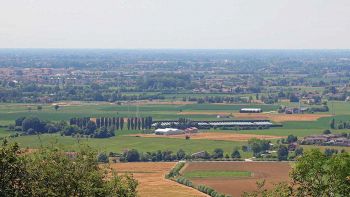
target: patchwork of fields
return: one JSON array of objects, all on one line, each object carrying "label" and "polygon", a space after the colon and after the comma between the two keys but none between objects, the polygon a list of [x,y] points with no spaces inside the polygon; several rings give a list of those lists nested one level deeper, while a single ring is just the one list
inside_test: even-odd
[{"label": "patchwork of fields", "polygon": [[[291,168],[291,164],[286,162],[191,162],[186,164],[182,172],[183,175],[191,180],[198,185],[206,185],[221,193],[228,194],[235,196],[239,196],[246,192],[250,192],[256,190],[256,182],[259,180],[266,180],[266,188],[272,188],[275,183],[288,180],[288,174]],[[199,174],[203,176],[198,176]]]},{"label": "patchwork of fields", "polygon": [[[8,139],[12,142],[17,141],[22,148],[35,148],[51,146],[58,146],[68,151],[73,151],[88,146],[99,152],[121,152],[131,149],[136,149],[140,152],[154,152],[158,150],[169,150],[175,153],[181,148],[188,154],[206,150],[211,153],[217,148],[223,149],[225,155],[231,155],[233,150],[247,144],[247,140],[252,138],[267,139],[274,143],[279,139],[292,134],[300,138],[307,135],[320,134],[326,129],[330,128],[329,122],[334,118],[338,121],[350,121],[350,103],[342,102],[333,102],[328,113],[305,114],[297,115],[276,114],[276,112],[257,114],[241,114],[237,111],[243,107],[261,107],[265,112],[278,110],[278,105],[240,105],[218,104],[197,104],[185,102],[158,102],[154,101],[147,103],[132,103],[121,105],[106,103],[60,103],[61,107],[56,111],[52,105],[43,105],[41,110],[37,110],[37,105],[31,104],[0,104],[0,125],[5,126],[0,128],[0,137],[6,137],[13,133],[6,130],[6,125],[13,124],[15,119],[22,116],[36,116],[44,120],[58,121],[67,120],[73,117],[126,117],[135,116],[137,111],[140,116],[152,116],[154,120],[175,120],[179,118],[189,118],[195,120],[217,120],[217,115],[229,115],[234,119],[269,119],[274,122],[282,123],[283,127],[260,130],[224,130],[218,129],[204,130],[197,134],[193,134],[189,140],[185,140],[185,135],[165,136],[159,136],[144,134],[140,131],[132,130],[117,131],[115,137],[103,139],[89,138],[64,137],[57,134],[49,134],[26,136],[21,136]],[[288,179],[288,172],[292,166],[288,163],[272,162],[197,162],[195,163],[188,163],[182,171],[183,175],[197,184],[203,184],[213,188],[219,192],[236,196],[240,195],[245,191],[254,191],[257,180],[266,179],[268,189],[275,183]],[[169,180],[164,179],[164,176],[176,163],[119,163],[110,165],[120,173],[133,173],[135,178],[140,181],[139,196],[206,196],[202,193]],[[301,146],[306,150],[313,148],[319,148],[323,150],[327,148],[350,151],[350,147],[335,147]],[[253,153],[240,151],[242,158],[251,158]],[[342,130],[332,130],[333,133],[350,132],[347,128]]]},{"label": "patchwork of fields", "polygon": [[[180,147],[190,152],[205,150],[210,151],[215,148],[222,148],[229,153],[234,147],[241,146],[245,142],[238,142],[251,137],[256,137],[261,138],[262,134],[266,138],[271,138],[268,136],[277,136],[284,137],[291,134],[301,137],[314,134],[321,134],[325,129],[329,129],[329,123],[332,119],[331,112],[335,114],[334,118],[339,121],[346,121],[350,120],[350,103],[342,102],[332,102],[329,113],[310,114],[298,115],[290,115],[270,113],[258,114],[241,114],[237,113],[240,108],[245,107],[259,107],[266,111],[276,110],[279,105],[256,105],[212,104],[196,104],[184,102],[173,102],[166,103],[153,101],[149,103],[138,104],[132,103],[119,105],[103,102],[70,102],[60,103],[61,107],[56,111],[52,105],[42,105],[42,110],[37,110],[37,105],[31,104],[0,104],[0,125],[4,125],[13,124],[16,118],[24,116],[36,116],[44,120],[58,121],[63,120],[67,120],[73,117],[96,117],[103,116],[107,117],[116,116],[122,117],[135,116],[137,110],[140,116],[151,116],[156,120],[167,120],[171,119],[175,120],[181,117],[188,118],[195,120],[218,120],[216,115],[221,113],[232,114],[238,119],[255,117],[264,119],[268,118],[273,119],[278,117],[282,120],[290,120],[286,122],[282,122],[283,127],[264,130],[204,130],[205,134],[196,135],[188,142],[181,138],[184,136],[175,136],[171,138],[152,138],[124,136],[132,134],[140,136],[140,131],[130,131],[126,130],[117,132],[116,137],[108,139],[80,139],[80,142],[85,143],[101,151],[122,151],[126,149],[134,148],[146,151],[165,150],[177,151]],[[58,135],[42,135],[39,141],[37,136],[25,136],[14,139],[26,147],[37,147],[54,143],[58,143],[68,149],[72,150],[78,147],[77,143],[77,139],[70,137],[62,137]],[[4,137],[11,134],[4,128],[0,128],[0,137]],[[350,130],[345,129],[343,130],[333,130],[334,133],[350,132]],[[247,136],[238,137],[233,134],[243,134]],[[295,121],[302,119],[304,121]],[[250,135],[259,135],[257,136],[248,136]]]}]

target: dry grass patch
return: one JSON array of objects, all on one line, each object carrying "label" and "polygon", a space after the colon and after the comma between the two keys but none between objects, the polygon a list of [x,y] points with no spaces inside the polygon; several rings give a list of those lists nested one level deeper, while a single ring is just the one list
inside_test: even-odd
[{"label": "dry grass patch", "polygon": [[208,196],[192,188],[187,187],[170,180],[164,178],[167,173],[177,164],[174,162],[136,162],[134,163],[119,163],[111,164],[111,167],[115,170],[120,173],[132,173],[135,179],[139,180],[138,193],[139,197],[185,197],[189,196],[194,197]]}]

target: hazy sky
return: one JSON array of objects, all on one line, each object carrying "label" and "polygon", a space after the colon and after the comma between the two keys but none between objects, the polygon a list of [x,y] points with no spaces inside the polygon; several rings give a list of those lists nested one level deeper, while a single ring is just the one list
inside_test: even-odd
[{"label": "hazy sky", "polygon": [[262,48],[350,48],[350,0],[0,0],[0,48],[141,48]]}]

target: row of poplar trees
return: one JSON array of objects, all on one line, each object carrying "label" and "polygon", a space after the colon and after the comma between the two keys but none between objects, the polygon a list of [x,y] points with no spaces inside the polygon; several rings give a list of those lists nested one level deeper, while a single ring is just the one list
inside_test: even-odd
[{"label": "row of poplar trees", "polygon": [[151,129],[153,120],[152,121],[152,117],[148,116],[150,117],[140,117],[142,118],[132,117],[127,119],[127,129],[130,130],[138,130]]},{"label": "row of poplar trees", "polygon": [[[95,123],[91,121],[90,117],[84,117],[82,118],[71,118],[70,121],[70,125],[76,125],[82,129],[91,126],[91,124],[95,124],[97,129],[98,128],[104,127],[108,128],[112,128],[112,127],[117,130],[123,130],[125,126],[124,125],[124,119],[126,118],[120,117],[102,117],[96,118],[96,119]],[[136,130],[151,129],[152,123],[152,117],[148,116],[150,117],[143,117],[139,118],[135,117],[127,118],[127,129],[130,130]]]}]

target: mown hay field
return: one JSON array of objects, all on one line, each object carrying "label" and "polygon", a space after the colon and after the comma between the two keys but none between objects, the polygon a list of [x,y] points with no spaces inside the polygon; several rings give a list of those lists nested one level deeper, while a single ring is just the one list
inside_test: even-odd
[{"label": "mown hay field", "polygon": [[203,197],[208,196],[194,189],[177,183],[177,182],[165,179],[165,175],[175,166],[176,162],[155,162],[157,163],[149,162],[139,162],[135,163],[119,163],[111,164],[112,169],[116,170],[117,174],[122,174],[126,173],[133,174],[133,177],[139,182],[138,191],[138,195],[141,197],[199,197]]}]

